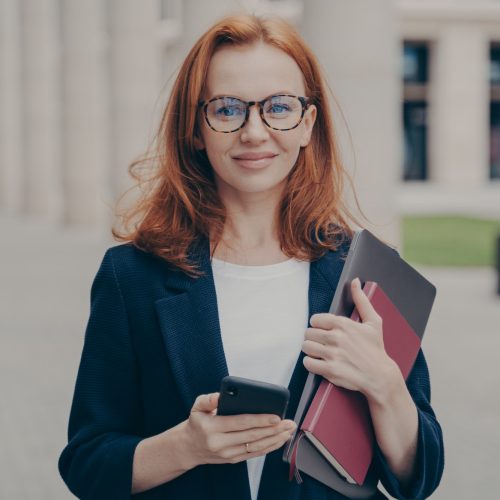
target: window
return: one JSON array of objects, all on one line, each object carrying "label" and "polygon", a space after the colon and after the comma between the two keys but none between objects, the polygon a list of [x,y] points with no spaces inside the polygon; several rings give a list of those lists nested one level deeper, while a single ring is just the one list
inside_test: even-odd
[{"label": "window", "polygon": [[409,83],[409,82],[425,84],[428,79],[428,47],[425,45],[421,45],[408,42],[404,44],[404,55],[403,76],[404,82]]},{"label": "window", "polygon": [[427,106],[426,102],[417,101],[413,102],[404,102],[403,109],[404,137],[404,180],[423,180],[427,179],[427,126],[426,122],[427,112]]},{"label": "window", "polygon": [[403,177],[404,181],[423,180],[428,179],[427,114],[427,95],[429,50],[426,42],[405,42],[403,49],[403,65],[402,78],[404,82],[403,120],[404,136],[404,154]]},{"label": "window", "polygon": [[490,48],[490,179],[500,179],[500,43],[493,43]]},{"label": "window", "polygon": [[490,49],[490,82],[492,85],[496,85],[500,84],[500,46],[495,45],[493,44]]}]

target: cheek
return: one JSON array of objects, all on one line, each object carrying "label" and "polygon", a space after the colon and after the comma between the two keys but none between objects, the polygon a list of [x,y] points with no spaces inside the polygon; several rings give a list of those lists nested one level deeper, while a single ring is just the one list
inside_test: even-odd
[{"label": "cheek", "polygon": [[300,146],[301,134],[289,133],[293,131],[289,131],[287,136],[281,137],[280,144],[281,148],[285,153],[286,158],[294,164],[297,158],[300,151]]},{"label": "cheek", "polygon": [[220,137],[209,133],[204,135],[204,143],[207,155],[211,161],[220,161],[220,159],[227,151],[230,148],[231,138],[228,137],[228,134],[220,134]]},{"label": "cheek", "polygon": [[230,173],[232,169],[230,167],[230,156],[228,151],[231,151],[232,138],[226,137],[230,134],[221,134],[221,138],[217,137],[215,139],[212,137],[205,139],[205,150],[212,169],[216,174],[223,178],[227,178],[228,173]]}]

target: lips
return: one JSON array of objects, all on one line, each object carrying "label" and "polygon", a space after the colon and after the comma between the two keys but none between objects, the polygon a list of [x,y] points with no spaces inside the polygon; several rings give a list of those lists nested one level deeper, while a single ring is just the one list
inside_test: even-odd
[{"label": "lips", "polygon": [[246,152],[232,157],[238,165],[244,168],[249,169],[260,169],[268,166],[272,163],[274,158],[279,155],[271,152]]},{"label": "lips", "polygon": [[248,153],[244,153],[233,156],[234,159],[239,160],[255,160],[253,161],[260,160],[266,158],[271,158],[275,156],[277,156],[277,154],[270,152],[246,152]]}]

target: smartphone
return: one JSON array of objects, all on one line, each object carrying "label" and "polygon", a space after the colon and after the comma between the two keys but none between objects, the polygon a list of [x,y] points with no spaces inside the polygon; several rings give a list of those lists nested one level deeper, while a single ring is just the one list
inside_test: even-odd
[{"label": "smartphone", "polygon": [[220,394],[217,412],[218,415],[257,414],[274,414],[283,419],[285,415],[290,397],[290,392],[286,387],[255,380],[232,376],[226,376],[221,380]]}]

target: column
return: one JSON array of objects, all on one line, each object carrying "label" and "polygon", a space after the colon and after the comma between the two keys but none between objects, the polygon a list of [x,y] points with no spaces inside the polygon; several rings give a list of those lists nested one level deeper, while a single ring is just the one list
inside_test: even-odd
[{"label": "column", "polygon": [[429,128],[431,179],[442,186],[467,190],[487,183],[489,174],[488,140],[489,134],[489,79],[488,75],[489,49],[488,41],[480,26],[470,23],[443,23],[438,37],[432,45],[430,75],[431,86]]},{"label": "column", "polygon": [[87,0],[83,2],[62,2],[63,67],[63,120],[64,138],[63,151],[65,208],[64,219],[66,223],[88,226],[109,226],[112,212],[110,208],[111,203],[109,166],[110,160],[109,108],[108,101],[109,97],[107,57],[108,43],[106,28],[105,8],[103,0]]},{"label": "column", "polygon": [[347,120],[352,143],[338,108],[334,106],[334,125],[339,138],[345,164],[354,175],[354,183],[363,210],[374,224],[368,227],[394,244],[399,244],[399,216],[395,212],[395,189],[399,178],[400,148],[400,103],[401,95],[399,66],[400,44],[398,39],[394,3],[389,0],[373,0],[369,2],[362,0],[316,0],[305,2],[302,27],[302,33],[318,57],[331,87]]},{"label": "column", "polygon": [[111,131],[111,181],[115,198],[122,194],[132,184],[127,172],[131,162],[144,152],[156,132],[157,123],[154,119],[160,88],[160,51],[155,36],[159,14],[159,2],[154,1],[120,0],[109,0],[108,24],[111,44],[109,57],[111,86],[110,105],[111,119],[110,123]]},{"label": "column", "polygon": [[60,129],[61,107],[60,98],[61,92],[60,73],[59,2],[55,0],[22,0],[22,75],[23,111],[24,196],[23,209],[25,213],[42,217],[54,222],[59,222],[63,214],[63,188],[61,166],[61,139]]},{"label": "column", "polygon": [[0,76],[0,103],[2,111],[0,121],[0,207],[9,213],[20,212],[23,202],[22,119],[22,94],[21,53],[21,16],[19,3],[15,0],[0,0]]}]

